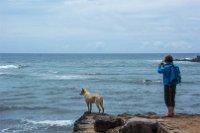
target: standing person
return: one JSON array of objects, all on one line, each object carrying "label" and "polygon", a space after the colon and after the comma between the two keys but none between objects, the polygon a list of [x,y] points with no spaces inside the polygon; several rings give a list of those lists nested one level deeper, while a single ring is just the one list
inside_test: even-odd
[{"label": "standing person", "polygon": [[181,79],[179,67],[173,64],[173,57],[170,55],[169,55],[165,57],[164,61],[161,62],[158,68],[158,73],[163,74],[164,93],[164,97],[166,106],[167,106],[168,112],[167,116],[169,117],[173,117],[174,115],[175,99],[176,89],[176,85],[181,82]]}]

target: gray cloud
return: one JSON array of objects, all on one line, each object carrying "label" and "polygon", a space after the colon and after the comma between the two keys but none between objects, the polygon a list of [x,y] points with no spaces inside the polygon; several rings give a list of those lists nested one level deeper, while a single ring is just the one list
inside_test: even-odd
[{"label": "gray cloud", "polygon": [[[167,52],[171,48],[178,49],[178,52],[186,51],[186,48],[192,51],[196,50],[192,47],[198,47],[200,27],[199,22],[200,15],[198,15],[200,2],[196,0],[156,0],[152,1],[144,0],[109,0],[60,0],[56,1],[50,0],[11,0],[7,1],[0,1],[0,42],[0,46],[4,46],[4,51],[9,51],[8,47],[1,44],[10,44],[11,42],[7,40],[11,38],[18,41],[18,43],[28,43],[33,48],[39,44],[47,46],[51,45],[49,52],[54,50],[52,46],[60,42],[60,51],[64,52],[62,48],[69,52],[68,50],[82,52],[76,49],[81,47],[86,53],[89,46],[93,49],[90,52],[104,51],[109,52],[133,52],[141,52],[162,51],[159,46],[162,45],[166,49],[162,52]],[[181,44],[185,48],[179,48]],[[144,47],[150,47],[147,49]],[[50,42],[47,41],[49,38]]]}]

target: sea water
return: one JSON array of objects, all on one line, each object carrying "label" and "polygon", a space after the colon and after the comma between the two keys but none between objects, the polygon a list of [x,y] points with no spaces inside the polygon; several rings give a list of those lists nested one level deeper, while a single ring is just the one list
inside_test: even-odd
[{"label": "sea water", "polygon": [[[164,103],[163,92],[162,75],[157,73],[157,68],[159,64],[167,54],[0,54],[0,132],[30,133],[68,133],[72,132],[74,121],[80,117],[87,109],[84,99],[80,94],[81,88],[87,88],[90,92],[100,94],[104,96],[104,100],[105,112],[111,114],[130,113],[132,114],[150,112],[154,112],[158,114],[166,114],[166,108]],[[200,63],[192,62],[182,62],[174,62],[180,67],[182,78],[182,83],[177,86],[176,101],[176,112],[181,113],[200,114]],[[199,54],[171,54],[176,58],[192,58]],[[93,104],[93,111],[98,112],[97,108]]]}]

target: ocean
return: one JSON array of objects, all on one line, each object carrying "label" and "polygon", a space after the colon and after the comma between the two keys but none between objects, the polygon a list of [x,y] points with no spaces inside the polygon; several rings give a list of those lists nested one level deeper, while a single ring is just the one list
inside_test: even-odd
[{"label": "ocean", "polygon": [[[87,109],[84,99],[80,94],[81,88],[87,88],[90,92],[100,94],[104,96],[105,113],[115,114],[128,113],[134,114],[139,113],[154,112],[158,114],[166,114],[166,108],[164,103],[163,92],[162,75],[157,73],[157,69],[158,65],[167,54],[0,54],[0,132],[3,133],[11,132],[18,133],[72,133],[74,121],[80,117]],[[181,113],[200,114],[200,63],[179,61],[174,63],[180,67],[182,78],[182,83],[177,86],[176,101],[176,112]],[[199,54],[171,54],[176,58],[193,58]],[[97,108],[93,104],[93,111],[98,112]]]}]

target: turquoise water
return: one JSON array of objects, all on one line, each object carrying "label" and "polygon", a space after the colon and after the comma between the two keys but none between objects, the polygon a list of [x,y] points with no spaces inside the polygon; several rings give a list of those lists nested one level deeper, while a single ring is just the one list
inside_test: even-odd
[{"label": "turquoise water", "polygon": [[[104,96],[105,112],[114,114],[125,113],[134,113],[155,112],[159,114],[166,114],[166,109],[163,97],[162,75],[157,74],[157,66],[166,54],[0,54],[0,132],[35,133],[60,133],[72,132],[73,122],[83,114],[87,109],[83,97],[79,94],[82,88],[87,88],[93,93],[98,93]],[[182,84],[177,86],[176,105],[176,112],[182,113],[199,114],[200,112],[200,92],[199,88],[200,82],[200,63],[188,62],[174,62],[180,67],[182,75]],[[176,58],[191,58],[196,56],[198,54],[172,54]],[[98,111],[95,105],[93,105],[93,111],[97,112]]]}]

